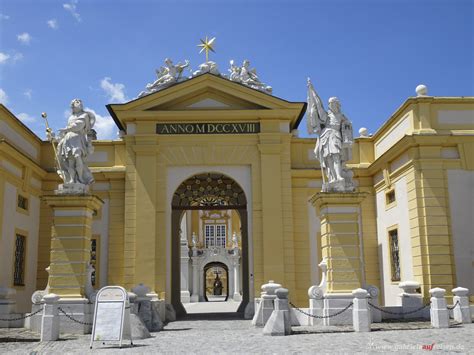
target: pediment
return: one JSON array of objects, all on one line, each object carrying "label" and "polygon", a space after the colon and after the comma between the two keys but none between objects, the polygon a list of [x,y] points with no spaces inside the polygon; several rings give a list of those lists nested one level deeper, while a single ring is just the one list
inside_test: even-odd
[{"label": "pediment", "polygon": [[300,121],[306,103],[296,102],[289,102],[224,78],[210,74],[203,74],[154,93],[144,96],[123,104],[108,104],[107,108],[121,130],[128,119],[145,118],[151,120],[158,117],[178,117],[181,113],[188,112],[187,116],[207,112],[216,114],[222,111],[232,111],[231,115],[247,116],[252,115],[259,117],[267,115],[272,111],[275,117],[291,116],[291,121],[295,123]]}]

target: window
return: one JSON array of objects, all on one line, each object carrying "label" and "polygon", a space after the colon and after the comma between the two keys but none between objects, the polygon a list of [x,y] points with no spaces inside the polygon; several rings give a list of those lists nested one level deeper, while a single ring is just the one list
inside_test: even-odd
[{"label": "window", "polygon": [[389,231],[390,258],[391,266],[391,281],[400,281],[401,274],[400,273],[400,258],[399,249],[398,230],[394,229]]},{"label": "window", "polygon": [[25,275],[24,276],[25,270],[26,248],[26,237],[20,234],[16,234],[15,242],[14,265],[14,278],[13,282],[14,286],[23,286],[25,285],[24,281]]},{"label": "window", "polygon": [[392,189],[386,193],[386,205],[388,205],[393,204],[396,200],[395,189]]},{"label": "window", "polygon": [[213,247],[215,243],[215,225],[211,225],[207,224],[205,226],[205,244],[206,248]]},{"label": "window", "polygon": [[213,247],[215,246],[225,248],[226,246],[226,224],[219,224],[215,225],[211,224],[205,224],[205,242],[206,248]]},{"label": "window", "polygon": [[226,225],[216,225],[216,246],[224,248],[226,247]]},{"label": "window", "polygon": [[17,201],[17,207],[23,210],[27,211],[28,209],[28,198],[20,194],[18,194]]}]

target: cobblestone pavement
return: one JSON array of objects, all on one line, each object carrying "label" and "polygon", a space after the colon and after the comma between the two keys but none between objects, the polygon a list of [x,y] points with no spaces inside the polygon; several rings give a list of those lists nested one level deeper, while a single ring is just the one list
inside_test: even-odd
[{"label": "cobblestone pavement", "polygon": [[23,329],[0,329],[0,354],[18,353],[23,354],[84,354],[102,352],[127,354],[131,353],[152,354],[194,353],[205,354],[220,354],[224,353],[243,354],[260,354],[264,353],[281,354],[329,353],[333,354],[344,353],[358,354],[392,352],[407,354],[426,352],[432,346],[432,352],[459,353],[474,353],[474,324],[459,326],[452,326],[448,329],[431,329],[429,323],[424,322],[410,323],[394,323],[372,324],[373,331],[369,333],[354,333],[350,327],[293,327],[294,334],[286,337],[275,337],[263,336],[262,329],[253,328],[248,320],[232,319],[201,320],[189,319],[169,323],[162,332],[154,333],[152,339],[136,340],[133,348],[129,347],[125,340],[122,350],[112,344],[94,343],[94,350],[89,350],[90,335],[80,336],[63,335],[61,341],[40,343],[38,335]]}]

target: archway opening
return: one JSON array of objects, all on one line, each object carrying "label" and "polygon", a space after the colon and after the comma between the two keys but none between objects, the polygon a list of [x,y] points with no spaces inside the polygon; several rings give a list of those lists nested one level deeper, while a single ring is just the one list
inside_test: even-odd
[{"label": "archway opening", "polygon": [[212,262],[207,264],[204,268],[204,280],[205,288],[204,297],[207,302],[226,302],[229,297],[229,272],[228,268],[225,264],[218,262]]},{"label": "archway opening", "polygon": [[[229,176],[219,173],[201,173],[193,176],[181,183],[173,195],[172,202],[172,225],[171,247],[172,251],[171,272],[171,301],[178,316],[190,313],[190,305],[194,305],[194,311],[199,308],[195,304],[218,301],[227,303],[226,308],[220,309],[215,307],[204,309],[203,313],[214,313],[226,311],[243,313],[249,301],[248,231],[247,200],[244,192],[238,183]],[[222,294],[215,296],[214,291]],[[210,280],[213,271],[215,277]]]}]

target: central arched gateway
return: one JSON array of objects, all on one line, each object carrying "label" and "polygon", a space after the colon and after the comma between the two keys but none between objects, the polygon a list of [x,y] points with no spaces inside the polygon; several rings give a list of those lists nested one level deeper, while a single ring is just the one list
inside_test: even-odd
[{"label": "central arched gateway", "polygon": [[246,307],[249,302],[249,261],[248,250],[249,246],[248,237],[248,222],[247,199],[242,187],[232,178],[224,174],[220,173],[209,172],[193,175],[180,184],[173,195],[171,203],[172,210],[171,217],[171,303],[175,309],[178,316],[187,314],[181,302],[180,281],[181,274],[180,269],[180,223],[184,212],[190,210],[236,210],[240,216],[241,226],[242,280],[242,301],[237,312],[244,313]]}]

